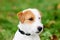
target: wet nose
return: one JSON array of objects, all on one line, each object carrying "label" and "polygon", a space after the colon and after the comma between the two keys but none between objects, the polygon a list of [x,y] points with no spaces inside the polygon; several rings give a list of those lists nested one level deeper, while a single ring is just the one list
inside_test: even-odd
[{"label": "wet nose", "polygon": [[42,29],[43,28],[39,26],[38,29],[38,31],[41,31]]}]

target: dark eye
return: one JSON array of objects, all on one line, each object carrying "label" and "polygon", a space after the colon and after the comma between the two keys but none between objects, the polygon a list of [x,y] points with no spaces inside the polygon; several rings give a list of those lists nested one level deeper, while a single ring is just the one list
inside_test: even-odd
[{"label": "dark eye", "polygon": [[33,18],[29,18],[30,21],[33,21]]},{"label": "dark eye", "polygon": [[40,20],[40,17],[39,18]]}]

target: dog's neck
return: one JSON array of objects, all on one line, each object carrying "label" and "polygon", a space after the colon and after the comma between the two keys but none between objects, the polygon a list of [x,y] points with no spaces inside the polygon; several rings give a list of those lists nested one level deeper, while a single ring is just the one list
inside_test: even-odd
[{"label": "dog's neck", "polygon": [[19,22],[18,27],[19,30],[18,31],[22,34],[28,36],[32,35],[30,33],[26,33],[26,32],[20,29],[22,25],[22,24],[23,23]]},{"label": "dog's neck", "polygon": [[30,33],[26,33],[23,31],[19,29],[19,32],[24,35],[30,36],[31,34]]},{"label": "dog's neck", "polygon": [[[21,27],[24,27],[24,26],[22,26],[22,23],[20,21],[18,25],[19,32],[24,35],[27,35],[27,36],[35,36],[40,34],[36,34],[35,33],[33,34],[27,30],[27,31],[25,31],[26,29],[25,30],[22,30],[23,28],[21,29]],[[28,32],[27,32],[28,31]]]}]

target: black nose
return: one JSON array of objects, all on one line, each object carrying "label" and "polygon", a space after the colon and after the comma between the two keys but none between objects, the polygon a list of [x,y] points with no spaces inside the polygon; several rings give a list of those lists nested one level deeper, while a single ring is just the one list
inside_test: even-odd
[{"label": "black nose", "polygon": [[38,31],[41,31],[42,29],[42,27],[38,27]]}]

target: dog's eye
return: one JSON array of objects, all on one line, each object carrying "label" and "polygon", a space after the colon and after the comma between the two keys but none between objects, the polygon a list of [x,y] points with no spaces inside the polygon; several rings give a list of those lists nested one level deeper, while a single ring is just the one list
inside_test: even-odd
[{"label": "dog's eye", "polygon": [[29,18],[30,21],[33,21],[33,18]]},{"label": "dog's eye", "polygon": [[40,17],[39,18],[40,20]]}]

